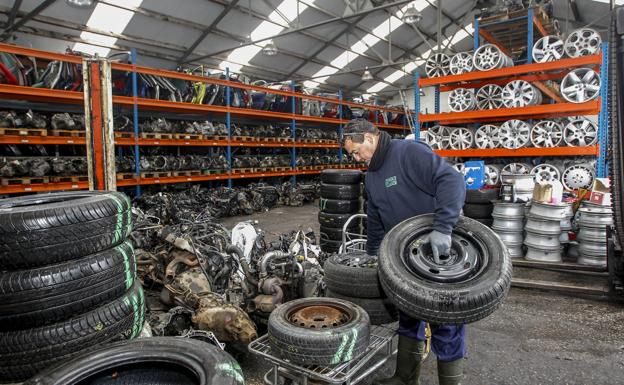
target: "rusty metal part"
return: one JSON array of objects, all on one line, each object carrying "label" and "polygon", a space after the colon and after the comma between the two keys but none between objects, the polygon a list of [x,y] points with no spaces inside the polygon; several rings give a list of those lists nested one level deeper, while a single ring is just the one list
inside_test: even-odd
[{"label": "rusty metal part", "polygon": [[269,295],[257,295],[250,304],[248,311],[253,312],[258,311],[266,313],[270,313],[276,308],[276,304],[273,303],[273,296]]},{"label": "rusty metal part", "polygon": [[187,266],[192,267],[198,266],[198,261],[196,257],[191,253],[179,250],[175,250],[170,254],[174,257],[168,265],[165,270],[165,275],[167,280],[171,280],[175,278],[176,272],[179,264],[183,264]]},{"label": "rusty metal part", "polygon": [[350,321],[350,315],[341,309],[330,305],[316,305],[312,306],[303,306],[294,308],[287,316],[287,318],[292,324],[303,328],[318,329],[326,329],[340,326]]}]

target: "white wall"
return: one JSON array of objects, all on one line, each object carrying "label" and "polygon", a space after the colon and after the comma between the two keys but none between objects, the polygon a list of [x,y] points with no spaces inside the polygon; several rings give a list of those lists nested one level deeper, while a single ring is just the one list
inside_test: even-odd
[{"label": "white wall", "polygon": [[[420,113],[434,113],[435,109],[434,96],[435,92],[433,87],[428,87],[423,89],[422,89],[425,95],[420,97]],[[414,89],[410,89],[403,91],[407,104],[410,109],[414,109],[415,105],[414,94]],[[448,104],[447,102],[448,92],[442,92],[440,96],[440,112],[449,112]],[[388,101],[388,104],[393,105],[403,105],[399,94],[397,93],[393,98]]]}]

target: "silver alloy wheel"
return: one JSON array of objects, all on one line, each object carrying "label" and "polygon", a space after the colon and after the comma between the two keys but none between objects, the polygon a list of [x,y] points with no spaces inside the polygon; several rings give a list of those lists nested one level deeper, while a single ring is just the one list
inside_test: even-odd
[{"label": "silver alloy wheel", "polygon": [[485,182],[487,186],[495,186],[499,184],[500,180],[500,172],[499,168],[493,165],[486,165],[485,174],[486,180]]},{"label": "silver alloy wheel", "polygon": [[525,163],[509,163],[502,168],[501,173],[501,174],[505,175],[506,174],[522,174],[526,175],[530,174],[531,168],[531,166]]},{"label": "silver alloy wheel", "polygon": [[565,125],[563,137],[565,143],[569,146],[588,146],[593,145],[597,142],[598,136],[598,130],[595,124],[589,120],[584,118],[582,119],[575,120]]},{"label": "silver alloy wheel", "polygon": [[537,88],[527,81],[521,80],[513,80],[503,87],[502,96],[502,101],[505,107],[510,108],[519,107],[523,107],[541,104],[542,100],[542,94]]},{"label": "silver alloy wheel", "polygon": [[467,52],[461,52],[456,54],[451,57],[449,65],[449,69],[451,74],[456,75],[466,73],[473,71],[473,55]]},{"label": "silver alloy wheel", "polygon": [[562,58],[564,54],[564,42],[558,37],[553,35],[549,35],[541,38],[537,41],[533,47],[532,51],[532,55],[535,62],[542,63],[558,60]]},{"label": "silver alloy wheel", "polygon": [[567,204],[555,204],[532,201],[531,206],[529,213],[530,216],[538,218],[556,221],[558,224],[564,218],[567,211]]},{"label": "silver alloy wheel", "polygon": [[596,30],[589,28],[583,28],[572,31],[567,38],[564,46],[566,54],[570,57],[577,57],[596,54],[600,51],[602,42],[600,35]]},{"label": "silver alloy wheel", "polygon": [[513,66],[513,61],[499,49],[496,45],[490,44],[484,44],[475,51],[473,57],[473,64],[476,69],[480,71],[487,71],[498,68]]},{"label": "silver alloy wheel", "polygon": [[589,68],[578,68],[568,73],[563,79],[561,83],[560,90],[563,97],[568,101],[574,103],[583,103],[598,98],[600,91],[601,84],[600,77],[595,71]]},{"label": "silver alloy wheel", "polygon": [[513,219],[524,218],[524,203],[497,202],[495,202],[492,213],[493,216],[499,216],[508,218]]},{"label": "silver alloy wheel", "polygon": [[525,225],[525,230],[543,234],[556,235],[560,234],[561,228],[560,222],[556,221],[543,219],[529,215],[527,217],[527,221]]},{"label": "silver alloy wheel", "polygon": [[593,184],[595,176],[594,170],[591,166],[584,164],[578,164],[569,167],[565,169],[562,175],[562,183],[564,187],[569,190],[577,190],[582,188],[585,189],[590,188]]},{"label": "silver alloy wheel", "polygon": [[524,147],[529,141],[531,128],[528,123],[515,119],[507,121],[500,126],[499,135],[501,146],[508,149],[516,149]]},{"label": "silver alloy wheel", "polygon": [[477,147],[481,149],[490,149],[500,147],[499,134],[499,127],[495,125],[490,124],[486,124],[481,126],[475,131],[474,140]]},{"label": "silver alloy wheel", "polygon": [[484,110],[489,109],[497,109],[503,107],[502,96],[502,87],[496,84],[488,84],[480,88],[479,88],[475,96],[477,101],[477,105],[478,109]]},{"label": "silver alloy wheel", "polygon": [[444,126],[437,125],[430,128],[429,129],[426,134],[427,142],[433,150],[441,150],[448,149],[449,145],[449,131],[448,127]]},{"label": "silver alloy wheel", "polygon": [[454,112],[462,112],[475,109],[477,105],[474,90],[470,89],[462,88],[456,88],[449,93],[447,101],[450,109]]},{"label": "silver alloy wheel", "polygon": [[555,147],[559,146],[563,138],[563,126],[557,122],[550,120],[542,120],[533,126],[530,136],[531,138],[531,143],[536,147]]},{"label": "silver alloy wheel", "polygon": [[536,183],[546,183],[555,181],[559,181],[561,176],[560,171],[554,166],[550,164],[544,163],[534,167],[531,171],[531,175],[533,175]]},{"label": "silver alloy wheel", "polygon": [[494,220],[491,228],[496,231],[514,231],[523,232],[524,222],[523,218],[515,219],[508,218],[501,216],[493,215]]},{"label": "silver alloy wheel", "polygon": [[472,145],[474,137],[473,132],[467,128],[462,127],[453,128],[450,132],[450,137],[449,139],[450,147],[455,150],[462,150],[470,148]]},{"label": "silver alloy wheel", "polygon": [[461,174],[464,175],[465,171],[465,167],[464,163],[455,163],[452,167]]},{"label": "silver alloy wheel", "polygon": [[425,68],[427,76],[431,78],[436,77],[445,76],[449,74],[449,69],[450,59],[448,55],[441,53],[435,53],[428,58],[425,64]]}]

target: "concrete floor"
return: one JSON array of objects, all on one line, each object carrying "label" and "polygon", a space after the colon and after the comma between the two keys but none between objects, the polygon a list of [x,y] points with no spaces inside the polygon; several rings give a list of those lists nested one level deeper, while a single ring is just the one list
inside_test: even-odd
[{"label": "concrete floor", "polygon": [[[512,288],[508,297],[499,310],[489,317],[468,326],[467,342],[469,349],[465,365],[465,378],[461,385],[624,385],[624,308],[622,304],[590,299],[578,298],[550,293]],[[312,203],[301,207],[279,207],[271,211],[250,216],[224,219],[222,223],[229,227],[242,220],[257,220],[260,228],[266,231],[269,241],[284,231],[312,228],[318,233],[317,206]],[[271,367],[261,359],[249,354],[242,353],[236,356],[243,368],[248,385],[263,385],[262,376]],[[437,384],[434,355],[430,355],[423,366],[422,385]],[[372,378],[389,376],[393,370],[393,360],[364,384],[370,384]]]}]

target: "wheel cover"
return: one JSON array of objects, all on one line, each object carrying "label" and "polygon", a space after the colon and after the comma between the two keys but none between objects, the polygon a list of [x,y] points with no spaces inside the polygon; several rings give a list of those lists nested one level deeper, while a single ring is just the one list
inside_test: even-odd
[{"label": "wheel cover", "polygon": [[594,123],[587,119],[578,119],[569,123],[565,126],[563,135],[564,141],[568,146],[589,146],[595,144],[598,138],[598,129]]},{"label": "wheel cover", "polygon": [[402,259],[410,271],[415,275],[433,282],[449,283],[465,281],[478,275],[489,260],[489,255],[483,243],[468,234],[455,230],[452,235],[450,255],[440,256],[440,264],[434,260],[431,247],[427,240],[430,230],[422,229],[423,230],[413,235],[404,245]]},{"label": "wheel cover", "polygon": [[502,94],[502,89],[499,85],[493,84],[489,84],[479,88],[476,94],[477,103],[478,109],[497,109],[503,107]]},{"label": "wheel cover", "polygon": [[450,92],[447,100],[450,109],[454,112],[462,112],[475,109],[477,105],[476,98],[473,90],[468,89],[464,88],[456,88]]},{"label": "wheel cover", "polygon": [[541,104],[542,99],[541,92],[529,82],[522,80],[516,80],[506,84],[502,91],[502,101],[505,106],[509,108],[522,107]]},{"label": "wheel cover", "polygon": [[562,96],[568,101],[574,103],[583,103],[598,98],[600,91],[601,82],[598,74],[594,70],[587,68],[579,68],[569,72],[563,79],[560,88]]},{"label": "wheel cover", "polygon": [[473,71],[473,59],[472,55],[466,52],[461,52],[456,54],[451,57],[449,65],[449,69],[451,74],[456,75],[466,73]]},{"label": "wheel cover", "polygon": [[564,43],[558,36],[549,35],[541,38],[536,42],[533,48],[532,53],[533,58],[535,62],[542,63],[548,62],[561,59],[564,54]]},{"label": "wheel cover", "polygon": [[428,58],[425,65],[426,71],[428,77],[438,77],[448,75],[449,71],[449,66],[450,60],[448,55],[441,53],[436,53]]},{"label": "wheel cover", "polygon": [[499,127],[494,125],[487,124],[479,127],[476,131],[474,136],[474,140],[477,147],[481,149],[490,149],[500,147],[499,134]]},{"label": "wheel cover", "polygon": [[448,149],[449,145],[449,131],[447,127],[443,126],[435,126],[430,128],[427,132],[426,137],[427,142],[433,150],[441,150]]},{"label": "wheel cover", "polygon": [[462,150],[470,148],[472,145],[474,136],[471,130],[462,127],[458,127],[453,129],[450,133],[449,142],[451,148],[457,150]]},{"label": "wheel cover", "polygon": [[568,56],[573,57],[577,57],[597,54],[600,51],[602,40],[599,33],[593,29],[587,28],[582,28],[574,31],[569,35],[565,42],[565,51]]},{"label": "wheel cover", "polygon": [[324,329],[329,329],[341,326],[349,322],[354,317],[346,308],[333,304],[327,304],[325,305],[303,305],[293,308],[287,315],[287,319],[291,324],[302,328],[319,330]]},{"label": "wheel cover", "polygon": [[547,120],[543,120],[534,125],[531,131],[531,143],[536,147],[555,147],[559,146],[563,139],[563,126],[555,121]]},{"label": "wheel cover", "polygon": [[534,167],[531,171],[531,175],[534,175],[535,182],[540,183],[544,183],[556,181],[560,180],[560,171],[555,167],[553,165],[544,163]]},{"label": "wheel cover", "polygon": [[586,165],[574,165],[565,169],[562,176],[562,182],[564,187],[569,190],[577,190],[582,188],[585,189],[589,188],[592,186],[595,176],[594,169]]},{"label": "wheel cover", "polygon": [[502,168],[501,173],[502,174],[521,174],[528,175],[530,172],[531,168],[528,164],[522,163],[509,163]]},{"label": "wheel cover", "polygon": [[530,132],[530,127],[528,123],[518,120],[511,120],[502,124],[499,131],[499,136],[501,144],[504,148],[511,149],[515,149],[523,147],[529,142]]}]

